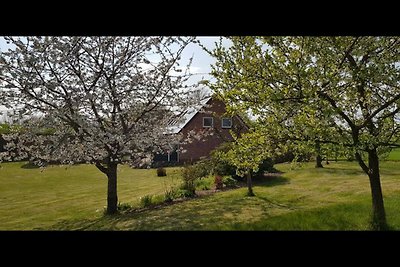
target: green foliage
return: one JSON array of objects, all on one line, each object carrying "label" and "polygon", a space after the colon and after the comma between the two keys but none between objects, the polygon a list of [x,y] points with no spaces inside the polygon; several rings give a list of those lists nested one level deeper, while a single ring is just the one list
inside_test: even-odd
[{"label": "green foliage", "polygon": [[191,198],[195,196],[196,196],[195,191],[195,190],[191,188],[189,189],[187,189],[183,187],[184,188],[179,188],[181,189],[177,191],[177,197],[180,198]]},{"label": "green foliage", "polygon": [[0,125],[0,134],[6,134],[10,133],[11,129],[10,131],[10,125],[8,124],[3,124],[5,123],[1,124]]},{"label": "green foliage", "polygon": [[186,190],[187,190],[194,193],[195,191],[195,183],[196,179],[199,179],[199,177],[195,175],[197,175],[197,168],[192,165],[188,165],[190,166],[185,166],[182,170],[182,174],[183,184],[181,185],[181,189]]},{"label": "green foliage", "polygon": [[[237,173],[237,169],[231,162],[227,157],[227,153],[232,149],[234,149],[235,143],[231,142],[229,143],[225,143],[220,146],[212,151],[210,161],[213,166],[213,173],[216,175],[226,176],[230,176],[236,179],[243,179],[243,175],[238,177]],[[276,172],[276,170],[273,166],[275,162],[270,158],[266,158],[261,161],[258,165],[257,171],[253,172],[253,176],[260,176],[266,172]]]},{"label": "green foliage", "polygon": [[166,190],[164,194],[164,202],[169,203],[176,199],[180,198],[191,197],[195,195],[187,190],[179,188],[171,187],[171,188]]},{"label": "green foliage", "polygon": [[234,166],[236,170],[235,171],[238,176],[242,177],[249,171],[254,172],[258,172],[260,168],[260,164],[266,159],[272,156],[274,152],[271,148],[272,146],[268,143],[271,141],[264,137],[260,132],[253,131],[245,133],[240,136],[236,136],[233,132],[232,135],[235,141],[231,143],[228,150],[219,150],[214,153],[215,157],[221,159],[222,162],[226,162],[230,165]]},{"label": "green foliage", "polygon": [[133,207],[128,203],[123,203],[119,202],[117,208],[118,211],[122,212],[131,210]]},{"label": "green foliage", "polygon": [[206,159],[199,161],[192,165],[193,171],[194,172],[193,174],[196,178],[197,179],[201,179],[210,175],[211,174],[212,174],[213,169],[213,164],[211,160],[209,159]]},{"label": "green foliage", "polygon": [[148,207],[152,205],[152,201],[153,195],[146,195],[142,197],[140,197],[140,206],[144,208]]},{"label": "green foliage", "polygon": [[[270,154],[266,157],[273,157],[276,149],[294,150],[313,153],[319,156],[329,157],[333,149],[337,156],[339,151],[344,154],[353,154],[366,174],[380,183],[377,153],[387,153],[387,149],[400,142],[399,102],[400,98],[399,82],[400,70],[400,37],[385,36],[345,37],[308,37],[282,36],[276,37],[234,36],[229,38],[231,44],[229,48],[224,47],[221,41],[210,54],[217,59],[211,73],[216,81],[209,84],[210,88],[227,103],[227,109],[231,112],[242,112],[250,110],[257,118],[251,133],[245,134],[246,140],[237,140],[235,148],[226,153],[225,157],[237,168],[237,172],[242,174],[247,171],[258,171],[257,165],[261,162],[263,153]],[[374,200],[383,203],[380,186],[371,185]],[[381,208],[373,210],[380,223],[385,224],[383,204]],[[370,162],[366,164],[367,157]]]},{"label": "green foliage", "polygon": [[164,193],[164,201],[168,203],[173,201],[175,197],[175,190],[172,188],[168,189],[166,189]]},{"label": "green foliage", "polygon": [[157,175],[158,177],[167,176],[166,169],[163,167],[158,167],[157,170]]},{"label": "green foliage", "polygon": [[268,159],[265,159],[259,164],[258,171],[253,173],[253,177],[257,177],[261,176],[265,173],[273,173],[278,171],[273,167],[274,165],[274,163],[272,159],[270,158],[266,158]]},{"label": "green foliage", "polygon": [[213,184],[213,180],[209,178],[213,177],[211,176],[210,176],[197,180],[195,184],[196,190],[209,190],[211,189]]},{"label": "green foliage", "polygon": [[224,153],[228,152],[234,144],[230,142],[227,142],[222,144],[211,152],[210,163],[211,165],[212,163],[212,171],[214,175],[219,175],[224,176],[228,175],[232,176],[236,176],[236,167],[232,164],[224,157]]},{"label": "green foliage", "polygon": [[22,126],[16,124],[0,123],[0,135],[2,134],[6,134],[15,133],[23,131],[23,130]]},{"label": "green foliage", "polygon": [[183,183],[181,187],[181,189],[185,190],[189,192],[187,195],[191,195],[192,196],[195,194],[196,184],[199,180],[203,178],[208,176],[212,170],[212,166],[208,160],[204,160],[197,163],[193,165],[187,165],[183,168],[181,173],[182,175]]},{"label": "green foliage", "polygon": [[171,187],[171,188],[166,190],[163,197],[163,202],[170,203],[174,201],[175,199],[184,198],[190,198],[195,196],[194,192],[192,191],[180,188],[175,188]]},{"label": "green foliage", "polygon": [[151,206],[154,206],[159,205],[165,202],[165,195],[159,194],[155,195],[152,198],[151,202]]},{"label": "green foliage", "polygon": [[249,110],[257,117],[254,128],[258,127],[257,131],[264,131],[263,135],[288,150],[308,151],[315,153],[315,141],[321,141],[321,154],[325,157],[334,158],[347,151],[353,154],[375,148],[382,152],[381,148],[397,142],[400,137],[399,121],[394,119],[400,110],[396,107],[400,94],[398,90],[398,77],[400,73],[400,51],[399,47],[400,37],[271,37],[242,36],[229,38],[231,43],[229,49],[219,44],[210,54],[217,59],[211,74],[216,78],[216,82],[207,84],[228,104],[227,108],[232,112],[243,112]]},{"label": "green foliage", "polygon": [[223,179],[223,185],[226,187],[230,187],[228,188],[235,187],[236,187],[238,182],[236,182],[238,181],[230,176],[224,176]]}]

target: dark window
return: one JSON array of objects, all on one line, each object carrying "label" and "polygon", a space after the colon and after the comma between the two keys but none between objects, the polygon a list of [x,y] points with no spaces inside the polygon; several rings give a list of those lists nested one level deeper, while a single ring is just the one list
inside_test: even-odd
[{"label": "dark window", "polygon": [[230,118],[222,118],[222,128],[231,128],[232,126],[232,119]]},{"label": "dark window", "polygon": [[203,127],[205,127],[209,128],[213,127],[213,118],[211,117],[203,117]]}]

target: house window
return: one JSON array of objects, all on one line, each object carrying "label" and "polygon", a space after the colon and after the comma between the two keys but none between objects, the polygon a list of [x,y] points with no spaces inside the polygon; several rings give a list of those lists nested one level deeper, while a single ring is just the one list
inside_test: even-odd
[{"label": "house window", "polygon": [[231,128],[232,126],[232,119],[230,118],[222,118],[222,128]]},{"label": "house window", "polygon": [[208,128],[212,128],[213,126],[213,118],[211,117],[203,117],[203,127]]}]

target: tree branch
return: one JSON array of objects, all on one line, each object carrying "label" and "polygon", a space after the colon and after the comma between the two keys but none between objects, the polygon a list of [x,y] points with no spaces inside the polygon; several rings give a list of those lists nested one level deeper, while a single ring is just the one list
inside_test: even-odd
[{"label": "tree branch", "polygon": [[358,162],[360,166],[366,174],[369,174],[369,169],[368,167],[363,160],[361,156],[358,152],[355,152],[355,157]]},{"label": "tree branch", "polygon": [[319,96],[328,101],[335,110],[348,124],[352,129],[356,129],[356,126],[351,120],[338,106],[335,100],[333,99],[327,94],[321,91],[317,91],[318,96]]},{"label": "tree branch", "polygon": [[400,94],[397,95],[380,107],[373,112],[365,119],[364,123],[359,126],[360,128],[365,127],[365,126],[368,122],[368,120],[372,119],[379,113],[383,110],[385,109],[395,102],[400,99]]},{"label": "tree branch", "polygon": [[96,160],[95,165],[99,170],[105,174],[109,173],[108,172],[108,168],[104,167],[101,163],[100,161],[97,161]]}]

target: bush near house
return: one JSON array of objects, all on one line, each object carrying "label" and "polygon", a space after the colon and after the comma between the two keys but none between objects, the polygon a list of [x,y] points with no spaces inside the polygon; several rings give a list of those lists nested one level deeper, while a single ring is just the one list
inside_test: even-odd
[{"label": "bush near house", "polygon": [[194,196],[196,187],[195,185],[195,181],[201,178],[202,178],[201,173],[196,165],[188,165],[183,168],[182,169],[181,173],[183,181],[183,183],[180,188],[188,192],[186,196]]},{"label": "bush near house", "polygon": [[162,167],[158,167],[157,170],[157,175],[158,177],[167,176],[166,171],[166,169]]},{"label": "bush near house", "polygon": [[[232,145],[232,143],[224,143],[212,152],[209,161],[209,165],[211,165],[215,175],[227,176],[231,176],[233,178],[237,180],[244,180],[244,177],[241,177],[236,174],[236,167],[232,165],[227,161],[219,156],[219,151],[224,152],[228,151]],[[259,169],[257,172],[253,172],[253,177],[261,177],[264,173],[268,172],[278,172],[273,166],[275,162],[274,159],[268,158],[259,164]]]}]

